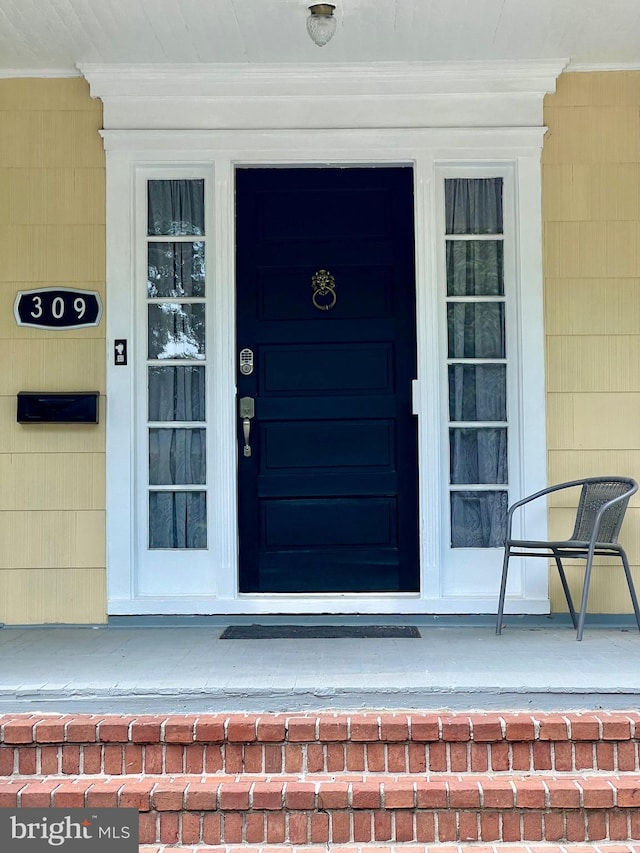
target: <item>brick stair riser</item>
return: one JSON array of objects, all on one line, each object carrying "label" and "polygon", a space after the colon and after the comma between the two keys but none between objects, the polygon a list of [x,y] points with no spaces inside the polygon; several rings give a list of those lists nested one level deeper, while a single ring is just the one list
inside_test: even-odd
[{"label": "brick stair riser", "polygon": [[515,843],[540,843],[550,840],[560,844],[602,841],[620,841],[640,837],[640,822],[627,810],[564,813],[562,810],[546,812],[513,812],[461,810],[452,811],[410,810],[363,810],[356,812],[331,810],[324,812],[141,812],[139,818],[139,842],[146,844],[160,843],[169,845],[268,844],[340,844],[390,841],[406,843],[498,843],[504,841]]},{"label": "brick stair riser", "polygon": [[[628,843],[610,842],[582,843],[568,846],[551,843],[547,844],[489,844],[485,845],[471,844],[443,844],[385,843],[379,844],[375,843],[340,845],[340,853],[567,853],[571,851],[578,853],[640,853],[640,844]],[[333,849],[331,845],[284,845],[254,846],[243,843],[241,848],[234,845],[218,845],[212,846],[192,845],[186,846],[140,845],[140,853],[264,853],[322,853],[328,853]]]},{"label": "brick stair riser", "polygon": [[189,777],[181,780],[142,779],[138,781],[78,779],[74,782],[57,779],[36,781],[12,780],[0,784],[0,807],[134,807],[140,810],[140,843],[188,844],[285,843],[297,844],[369,842],[393,840],[399,842],[525,842],[554,841],[560,843],[640,838],[640,777],[548,780],[529,779],[485,781],[464,778],[437,781],[417,780],[312,783],[286,782],[202,782]]},{"label": "brick stair riser", "polygon": [[[555,844],[516,845],[506,844],[476,845],[462,844],[406,844],[402,842],[398,844],[392,843],[371,843],[347,845],[340,845],[340,853],[567,853],[573,849],[576,853],[640,853],[640,844],[599,842],[566,847]],[[271,845],[267,847],[243,844],[241,848],[229,845],[201,846],[203,845],[189,846],[140,845],[140,853],[264,853],[329,853],[332,849],[332,845]]]},{"label": "brick stair riser", "polygon": [[375,772],[406,773],[471,772],[475,773],[540,772],[570,773],[578,771],[640,772],[640,744],[630,740],[621,742],[576,743],[569,742],[468,744],[454,743],[289,744],[275,743],[251,744],[224,744],[196,743],[187,745],[159,743],[116,744],[108,743],[0,746],[0,776],[25,775],[93,775],[101,773],[109,775],[175,773],[207,773],[246,774]]},{"label": "brick stair riser", "polygon": [[640,714],[567,715],[362,715],[297,717],[245,715],[216,715],[181,718],[20,717],[0,717],[0,776],[70,774],[245,773],[249,774],[375,772],[404,773],[470,772],[475,773],[541,772],[569,773],[579,771],[636,772],[640,770]]},{"label": "brick stair riser", "polygon": [[214,813],[149,812],[140,814],[140,842],[172,844],[339,844],[391,841],[404,843],[511,842],[530,842],[555,841],[562,844],[601,840],[620,841],[639,837],[640,822],[634,822],[627,811],[576,813],[565,815],[562,811],[521,813],[463,811],[361,810],[363,811]]}]

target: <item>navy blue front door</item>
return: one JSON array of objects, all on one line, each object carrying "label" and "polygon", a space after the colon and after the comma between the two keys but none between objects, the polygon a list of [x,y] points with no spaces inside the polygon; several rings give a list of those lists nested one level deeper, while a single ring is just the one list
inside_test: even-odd
[{"label": "navy blue front door", "polygon": [[237,348],[253,352],[253,370],[238,367],[238,398],[254,399],[255,416],[250,422],[250,455],[245,455],[242,421],[238,407],[240,591],[288,593],[418,591],[417,429],[411,406],[411,383],[416,374],[413,191],[412,169],[398,168],[327,168],[237,169],[236,178]]}]

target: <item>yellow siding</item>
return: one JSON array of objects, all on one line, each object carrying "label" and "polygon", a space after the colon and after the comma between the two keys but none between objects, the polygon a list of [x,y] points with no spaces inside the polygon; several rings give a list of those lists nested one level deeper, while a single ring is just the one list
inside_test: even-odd
[{"label": "yellow siding", "polygon": [[[548,482],[607,473],[640,476],[640,72],[564,73],[558,80],[557,92],[545,100],[545,120],[548,130],[543,153],[543,213],[548,424]],[[588,609],[603,612],[631,612],[631,604],[620,561],[602,560],[594,574]],[[628,549],[635,582],[640,584],[640,499],[635,497],[620,538]],[[571,501],[555,501],[550,508],[550,532],[561,537],[570,531]],[[567,610],[555,568],[551,572],[551,610]],[[578,597],[583,573],[572,566],[569,575],[572,591]]]},{"label": "yellow siding", "polygon": [[92,569],[66,569],[62,570],[46,569],[15,569],[0,572],[0,610],[5,616],[7,624],[88,623],[105,622],[106,602],[105,577],[104,568]]},{"label": "yellow siding", "polygon": [[11,167],[0,172],[0,193],[6,204],[0,209],[0,225],[31,226],[53,224],[60,226],[82,224],[104,226],[105,188],[104,168],[80,168],[71,167],[36,169]]},{"label": "yellow siding", "polygon": [[34,566],[47,569],[88,568],[102,565],[105,559],[104,520],[103,511],[45,510],[18,510],[0,515],[0,537],[4,547],[0,553],[0,569],[29,569]]},{"label": "yellow siding", "polygon": [[9,624],[50,623],[100,623],[106,620],[105,551],[105,460],[104,397],[99,426],[29,425],[16,424],[16,392],[23,390],[105,390],[105,319],[98,328],[57,333],[17,327],[12,314],[16,291],[58,285],[99,291],[105,298],[105,162],[99,132],[102,120],[101,104],[90,98],[86,82],[78,78],[1,80],[0,87],[0,256],[0,389],[0,578],[0,621]]}]

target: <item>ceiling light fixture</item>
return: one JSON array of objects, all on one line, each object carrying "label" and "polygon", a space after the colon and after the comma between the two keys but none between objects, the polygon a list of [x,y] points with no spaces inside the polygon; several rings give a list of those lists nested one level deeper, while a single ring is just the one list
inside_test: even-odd
[{"label": "ceiling light fixture", "polygon": [[328,3],[317,3],[308,7],[310,14],[307,20],[307,30],[314,43],[320,47],[326,45],[331,39],[335,33],[337,21],[333,16],[335,5]]}]

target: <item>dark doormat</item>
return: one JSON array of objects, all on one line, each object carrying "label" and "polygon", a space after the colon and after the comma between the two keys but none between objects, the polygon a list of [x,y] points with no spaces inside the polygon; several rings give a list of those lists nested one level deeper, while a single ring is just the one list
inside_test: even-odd
[{"label": "dark doormat", "polygon": [[380,625],[358,626],[304,626],[283,624],[279,625],[256,625],[232,625],[226,628],[219,638],[223,640],[261,639],[332,639],[355,638],[421,638],[420,632],[416,626],[398,626]]}]

